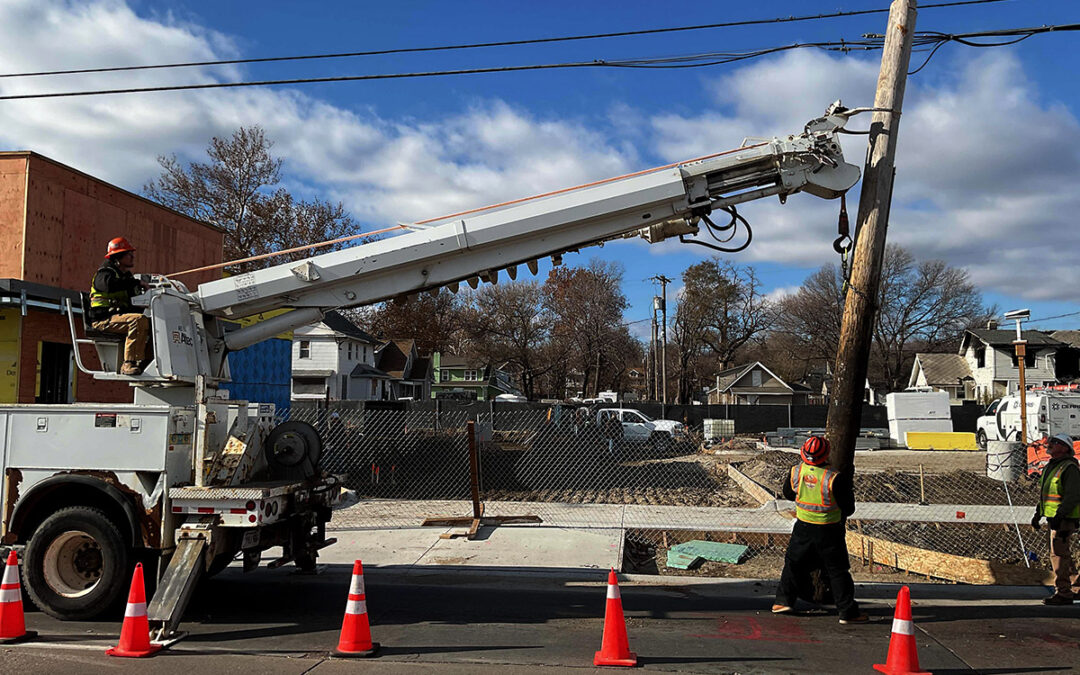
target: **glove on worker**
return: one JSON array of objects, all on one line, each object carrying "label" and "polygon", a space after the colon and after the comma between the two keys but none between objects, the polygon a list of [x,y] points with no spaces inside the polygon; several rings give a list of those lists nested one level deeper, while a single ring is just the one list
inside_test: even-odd
[{"label": "glove on worker", "polygon": [[1032,527],[1036,531],[1040,531],[1040,521],[1042,516],[1039,513],[1035,514],[1030,522]]}]

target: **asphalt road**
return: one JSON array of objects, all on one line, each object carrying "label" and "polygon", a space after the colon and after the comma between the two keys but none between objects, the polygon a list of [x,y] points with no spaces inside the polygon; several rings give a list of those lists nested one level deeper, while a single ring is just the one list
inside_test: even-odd
[{"label": "asphalt road", "polygon": [[[286,569],[259,571],[246,575],[233,568],[201,585],[182,626],[190,635],[150,660],[107,658],[102,651],[118,638],[120,621],[65,623],[28,610],[27,625],[41,633],[36,643],[0,647],[0,673],[45,672],[273,673],[332,675],[345,672],[412,673],[581,672],[592,668],[592,656],[601,644],[605,591],[600,571],[591,580],[566,580],[533,574],[499,575],[496,570],[449,568],[420,573],[392,568],[367,568],[368,603],[374,640],[384,645],[378,658],[367,660],[342,660],[330,657],[338,637],[351,569],[344,565],[329,565],[319,576],[298,576]],[[643,585],[635,579],[621,585],[631,648],[638,653],[641,670],[705,673],[867,673],[887,655],[895,586],[859,585],[859,597],[875,622],[860,626],[840,626],[833,614],[811,610],[796,616],[773,616],[769,611],[773,582],[666,579],[672,586]],[[1038,588],[981,588],[916,584],[912,592],[921,666],[936,673],[1065,673],[1080,665],[1080,606],[1047,609],[1037,602],[1046,592]]]}]

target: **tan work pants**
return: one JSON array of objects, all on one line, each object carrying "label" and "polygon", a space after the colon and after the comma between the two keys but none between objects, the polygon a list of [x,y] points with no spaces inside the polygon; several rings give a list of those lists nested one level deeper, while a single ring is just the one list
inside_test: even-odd
[{"label": "tan work pants", "polygon": [[95,330],[122,335],[126,335],[124,354],[124,361],[140,362],[145,359],[146,348],[149,331],[149,320],[145,315],[137,313],[112,315],[108,319],[93,322],[92,326]]},{"label": "tan work pants", "polygon": [[1077,531],[1076,525],[1062,521],[1060,530],[1050,530],[1050,538],[1051,563],[1055,578],[1056,594],[1065,597],[1074,597],[1080,594],[1080,576],[1073,561],[1069,545],[1069,536]]}]

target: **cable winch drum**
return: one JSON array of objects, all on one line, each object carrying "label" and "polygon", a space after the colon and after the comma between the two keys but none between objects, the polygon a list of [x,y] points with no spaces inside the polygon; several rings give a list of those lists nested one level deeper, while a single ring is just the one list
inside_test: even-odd
[{"label": "cable winch drum", "polygon": [[1017,481],[1023,472],[1025,465],[1024,447],[1022,443],[1009,441],[987,441],[986,475],[990,478],[1003,481]]},{"label": "cable winch drum", "polygon": [[322,441],[316,429],[306,422],[288,421],[280,424],[272,429],[265,444],[267,461],[272,479],[304,480],[318,474],[322,450]]}]

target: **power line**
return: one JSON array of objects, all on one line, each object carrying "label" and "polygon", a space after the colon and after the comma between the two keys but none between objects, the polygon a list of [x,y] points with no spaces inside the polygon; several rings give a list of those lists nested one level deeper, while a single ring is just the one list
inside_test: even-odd
[{"label": "power line", "polygon": [[[864,10],[840,11],[834,13],[768,18],[673,27],[529,39],[421,47],[414,47],[335,53],[292,55],[288,56],[214,60],[206,61],[45,71],[0,74],[0,78],[32,77],[179,68],[310,60],[319,60],[412,53],[419,53],[579,41],[716,29],[723,28],[799,22],[887,13],[889,8]],[[920,10],[997,3],[1011,0],[960,0],[924,5]]]},{"label": "power line", "polygon": [[[798,43],[746,52],[715,52],[672,57],[661,57],[615,60],[600,60],[558,63],[380,74],[212,83],[184,85],[171,85],[31,94],[0,95],[0,100],[18,100],[210,89],[396,79],[578,68],[678,68],[701,67],[725,64],[795,49],[815,48],[833,51],[874,50],[882,48],[879,35],[858,41]],[[948,40],[968,45],[965,39],[974,35],[983,37],[995,35],[1021,35],[1029,36],[1037,34],[1080,30],[1080,24],[1061,25],[971,34],[945,35],[921,34],[921,45],[937,44]],[[971,46],[999,46],[1011,43],[969,45]]]}]

